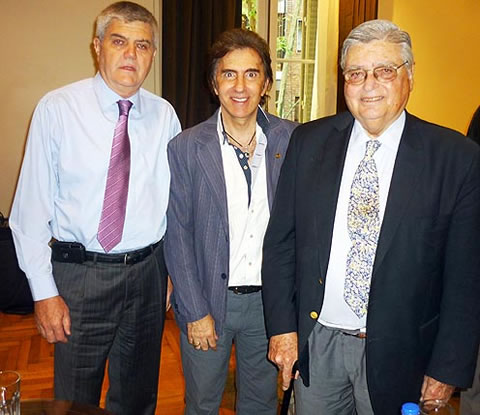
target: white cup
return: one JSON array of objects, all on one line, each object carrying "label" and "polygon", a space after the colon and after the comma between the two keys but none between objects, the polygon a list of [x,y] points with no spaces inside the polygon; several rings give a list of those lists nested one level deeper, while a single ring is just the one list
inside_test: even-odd
[{"label": "white cup", "polygon": [[0,415],[20,415],[20,383],[21,379],[19,373],[12,371],[0,371]]},{"label": "white cup", "polygon": [[455,415],[455,410],[446,400],[432,399],[430,400],[426,400],[420,403],[420,415]]}]

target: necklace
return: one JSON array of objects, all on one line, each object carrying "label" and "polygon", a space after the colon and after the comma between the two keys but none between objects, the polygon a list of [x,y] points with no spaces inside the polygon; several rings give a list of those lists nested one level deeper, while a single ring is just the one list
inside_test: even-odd
[{"label": "necklace", "polygon": [[247,145],[243,145],[238,141],[230,134],[225,130],[223,119],[223,117],[221,114],[221,121],[223,133],[230,139],[232,140],[234,144],[242,150],[247,158],[249,158],[250,154],[249,149],[253,142],[256,135],[256,128],[255,130],[249,141]]}]

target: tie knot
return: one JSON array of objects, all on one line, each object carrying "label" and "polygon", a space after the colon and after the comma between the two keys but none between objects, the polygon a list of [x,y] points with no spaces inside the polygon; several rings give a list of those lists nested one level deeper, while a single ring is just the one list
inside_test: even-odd
[{"label": "tie knot", "polygon": [[127,100],[120,100],[118,101],[117,101],[119,108],[120,116],[123,115],[128,116],[129,112],[130,109],[133,104],[131,101]]},{"label": "tie knot", "polygon": [[377,139],[373,139],[366,142],[366,150],[365,157],[371,158],[375,153],[381,145],[381,144]]}]

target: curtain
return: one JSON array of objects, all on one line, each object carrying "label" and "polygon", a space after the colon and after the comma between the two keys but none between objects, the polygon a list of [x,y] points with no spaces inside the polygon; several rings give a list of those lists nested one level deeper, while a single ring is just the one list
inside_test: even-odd
[{"label": "curtain", "polygon": [[[377,6],[378,0],[340,0],[339,13],[339,34],[338,55],[340,59],[342,45],[351,30],[363,22],[377,18]],[[343,90],[344,86],[344,81],[341,67],[338,64],[337,112],[341,112],[347,109],[345,102]]]},{"label": "curtain", "polygon": [[163,0],[162,39],[162,96],[173,105],[184,129],[195,125],[211,116],[219,105],[209,92],[206,79],[207,59],[208,49],[219,34],[228,29],[241,26],[241,0]]}]

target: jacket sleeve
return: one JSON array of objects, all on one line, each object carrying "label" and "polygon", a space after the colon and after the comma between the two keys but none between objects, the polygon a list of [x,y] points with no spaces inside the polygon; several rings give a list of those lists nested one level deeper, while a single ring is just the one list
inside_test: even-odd
[{"label": "jacket sleeve", "polygon": [[209,312],[208,302],[203,296],[197,268],[196,254],[194,244],[194,226],[192,192],[192,179],[188,157],[187,141],[189,137],[176,137],[168,145],[168,156],[171,174],[171,180],[169,204],[167,211],[167,222],[168,226],[165,241],[165,258],[168,270],[174,286],[174,295],[176,307],[176,312],[180,314],[183,320],[190,322],[198,320],[206,316]]},{"label": "jacket sleeve", "polygon": [[472,382],[480,337],[480,151],[477,151],[468,169],[457,195],[455,206],[450,223],[445,251],[443,282],[443,292],[440,311],[439,328],[427,370],[427,375],[445,383],[461,387],[469,387]]},{"label": "jacket sleeve", "polygon": [[280,334],[297,331],[297,316],[295,298],[296,293],[295,286],[295,202],[296,160],[295,131],[292,136],[280,174],[274,202],[264,241],[263,250],[262,279],[262,290],[266,327],[268,337]]}]

